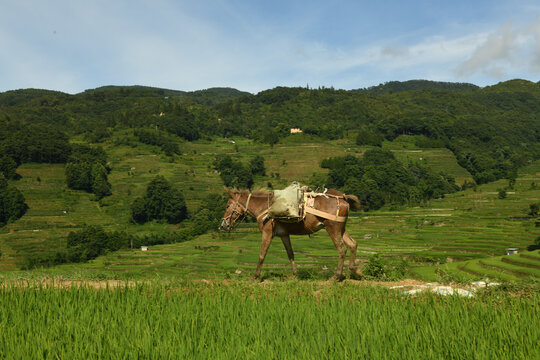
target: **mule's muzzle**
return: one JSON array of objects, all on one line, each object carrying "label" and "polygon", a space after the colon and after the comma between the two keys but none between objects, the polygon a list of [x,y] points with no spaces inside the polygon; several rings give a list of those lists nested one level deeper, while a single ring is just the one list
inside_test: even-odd
[{"label": "mule's muzzle", "polygon": [[229,231],[231,228],[229,221],[226,220],[228,219],[223,219],[221,224],[219,228],[220,230]]}]

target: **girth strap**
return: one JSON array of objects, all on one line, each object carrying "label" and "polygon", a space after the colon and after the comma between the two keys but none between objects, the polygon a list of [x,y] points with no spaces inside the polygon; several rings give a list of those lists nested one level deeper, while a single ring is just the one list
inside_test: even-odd
[{"label": "girth strap", "polygon": [[342,216],[334,215],[312,208],[307,206],[306,205],[304,209],[305,213],[310,213],[316,216],[317,216],[334,221],[341,222],[346,222],[347,218],[348,217]]}]

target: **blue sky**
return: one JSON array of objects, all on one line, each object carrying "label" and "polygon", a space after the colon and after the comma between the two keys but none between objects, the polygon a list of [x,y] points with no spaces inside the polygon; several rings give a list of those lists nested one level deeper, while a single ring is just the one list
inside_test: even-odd
[{"label": "blue sky", "polygon": [[24,88],[42,88],[74,93],[105,85],[143,85],[190,91],[212,87],[232,87],[253,93],[278,86],[322,86],[349,89],[366,87],[393,80],[425,79],[441,81],[469,82],[483,86],[514,78],[521,78],[537,82],[540,78],[540,2],[526,0],[496,1],[355,1],[313,0],[309,1],[179,0],[0,0],[0,91]]}]

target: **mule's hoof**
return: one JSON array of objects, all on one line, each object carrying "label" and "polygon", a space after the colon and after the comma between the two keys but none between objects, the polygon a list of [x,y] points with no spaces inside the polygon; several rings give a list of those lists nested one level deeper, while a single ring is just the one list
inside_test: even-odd
[{"label": "mule's hoof", "polygon": [[330,279],[333,281],[340,282],[344,280],[345,278],[345,276],[341,274],[336,274]]}]

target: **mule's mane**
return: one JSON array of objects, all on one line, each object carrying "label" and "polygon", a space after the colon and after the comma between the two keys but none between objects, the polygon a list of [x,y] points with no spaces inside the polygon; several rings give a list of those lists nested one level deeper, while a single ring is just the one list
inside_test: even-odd
[{"label": "mule's mane", "polygon": [[251,193],[252,197],[255,196],[263,196],[267,197],[269,195],[273,195],[273,192],[271,191],[260,189],[255,190],[252,192],[249,192],[251,191],[247,189],[243,189],[241,190],[237,190],[238,193],[242,195],[248,195]]}]

